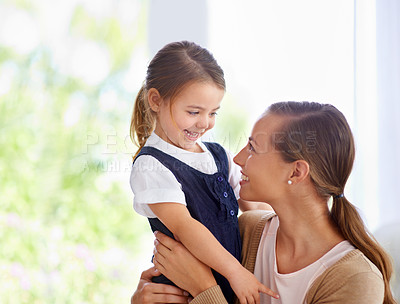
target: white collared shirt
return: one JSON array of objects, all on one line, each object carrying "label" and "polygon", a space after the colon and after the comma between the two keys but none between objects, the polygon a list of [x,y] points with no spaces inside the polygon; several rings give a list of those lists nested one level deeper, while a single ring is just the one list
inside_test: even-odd
[{"label": "white collared shirt", "polygon": [[[130,183],[134,196],[133,204],[135,211],[144,216],[151,218],[156,217],[147,204],[169,202],[179,203],[186,206],[185,197],[180,184],[176,179],[172,172],[168,169],[155,158],[149,155],[141,155],[135,162],[132,168],[130,179]],[[168,143],[162,139],[153,132],[147,140],[145,146],[157,148],[163,152],[174,157],[202,173],[213,174],[218,171],[213,157],[211,153],[201,141],[197,142],[204,152],[199,153],[187,151]],[[229,166],[229,182],[234,191],[236,198],[239,198],[240,180],[241,178],[240,167],[234,163],[232,155],[227,151]]]}]

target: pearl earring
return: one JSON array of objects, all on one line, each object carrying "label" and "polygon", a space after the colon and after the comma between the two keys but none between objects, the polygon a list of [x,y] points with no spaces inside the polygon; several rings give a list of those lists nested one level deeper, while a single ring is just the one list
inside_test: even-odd
[{"label": "pearl earring", "polygon": [[293,182],[290,180],[288,180],[288,184],[291,185]]}]

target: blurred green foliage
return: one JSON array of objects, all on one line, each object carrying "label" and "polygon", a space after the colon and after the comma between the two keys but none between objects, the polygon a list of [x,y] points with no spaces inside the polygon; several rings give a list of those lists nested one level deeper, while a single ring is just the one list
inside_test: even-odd
[{"label": "blurred green foliage", "polygon": [[[134,66],[139,62],[144,66],[143,53],[146,43],[147,1],[107,1],[109,6],[100,13],[88,9],[87,2],[77,1],[68,5],[65,34],[59,29],[53,33],[44,19],[53,14],[52,7],[45,12],[48,1],[6,1],[0,4],[0,11],[9,17],[0,21],[3,31],[12,33],[10,42],[0,34],[0,225],[1,303],[127,303],[144,267],[143,261],[149,262],[152,251],[143,249],[144,244],[153,241],[146,219],[133,212],[129,177],[132,155],[136,152],[129,138],[129,126],[134,97],[143,77],[141,67]],[[216,127],[215,139],[235,153],[245,140],[244,133],[246,121],[238,110],[233,98],[227,94]],[[36,29],[38,42],[28,47],[18,45],[31,37],[22,35],[33,25]],[[132,18],[123,21],[119,14],[126,9],[117,6],[122,3],[133,4]],[[77,51],[88,46],[90,53],[76,62]],[[12,28],[14,19],[28,22],[20,28]],[[99,76],[102,66],[104,77]]]},{"label": "blurred green foliage", "polygon": [[251,129],[248,118],[249,114],[246,109],[242,108],[239,104],[238,100],[234,96],[227,92],[224,97],[221,108],[218,112],[218,116],[216,122],[215,130],[211,131],[215,133],[215,141],[221,144],[233,154],[237,153],[246,145]]},{"label": "blurred green foliage", "polygon": [[[20,52],[12,45],[0,42],[0,73],[2,80],[2,91],[0,97],[0,203],[1,280],[0,297],[2,303],[127,303],[143,266],[138,264],[139,258],[140,239],[148,233],[148,227],[145,219],[135,214],[132,208],[132,197],[129,186],[129,173],[132,155],[136,150],[128,142],[130,113],[134,96],[117,82],[124,77],[137,47],[145,44],[146,2],[142,1],[137,4],[139,18],[133,20],[131,24],[121,25],[115,12],[111,11],[108,16],[100,18],[93,16],[81,5],[73,6],[66,39],[82,39],[103,47],[109,55],[109,71],[106,76],[95,84],[62,70],[56,60],[58,50],[43,40],[27,52]],[[41,7],[28,2],[20,1],[13,3],[9,1],[0,5],[0,9],[9,10],[29,16],[39,25]],[[107,102],[106,110],[98,104],[105,90],[112,91],[114,98]]]}]

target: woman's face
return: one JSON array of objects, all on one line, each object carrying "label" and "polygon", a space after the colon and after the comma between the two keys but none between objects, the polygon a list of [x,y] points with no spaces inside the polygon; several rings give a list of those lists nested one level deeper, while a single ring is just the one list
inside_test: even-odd
[{"label": "woman's face", "polygon": [[276,150],[274,143],[275,137],[279,133],[280,127],[284,122],[283,118],[276,115],[267,114],[258,120],[254,126],[248,143],[234,158],[235,163],[242,167],[242,178],[240,192],[240,197],[245,200],[271,203],[281,196],[288,186],[288,181],[291,175],[291,164],[284,162],[279,151]]}]

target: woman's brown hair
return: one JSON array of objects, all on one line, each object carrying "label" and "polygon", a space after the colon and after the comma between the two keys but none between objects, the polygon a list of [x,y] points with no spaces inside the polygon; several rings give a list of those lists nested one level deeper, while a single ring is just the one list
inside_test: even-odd
[{"label": "woman's brown hair", "polygon": [[355,156],[355,147],[352,132],[343,114],[332,105],[309,102],[280,102],[272,105],[268,108],[267,113],[287,117],[287,120],[275,141],[275,146],[281,153],[285,161],[290,162],[298,160],[306,160],[310,166],[310,176],[319,195],[327,199],[332,195],[333,203],[330,212],[330,218],[335,223],[343,237],[362,252],[367,258],[375,264],[382,274],[385,287],[384,304],[391,304],[396,303],[390,289],[390,279],[392,275],[393,269],[390,257],[374,238],[367,230],[355,206],[350,203],[343,194],[345,185],[351,172]]},{"label": "woman's brown hair", "polygon": [[155,112],[152,111],[147,100],[147,93],[149,89],[154,88],[159,92],[161,98],[172,100],[186,85],[196,82],[211,81],[218,87],[225,90],[225,83],[223,71],[216,61],[211,53],[206,49],[192,42],[184,41],[179,42],[175,42],[165,45],[154,57],[151,61],[148,67],[145,81],[137,95],[132,115],[130,127],[130,134],[132,141],[138,145],[139,149],[135,156],[136,156],[145,143],[147,139],[155,128],[156,118]]}]

